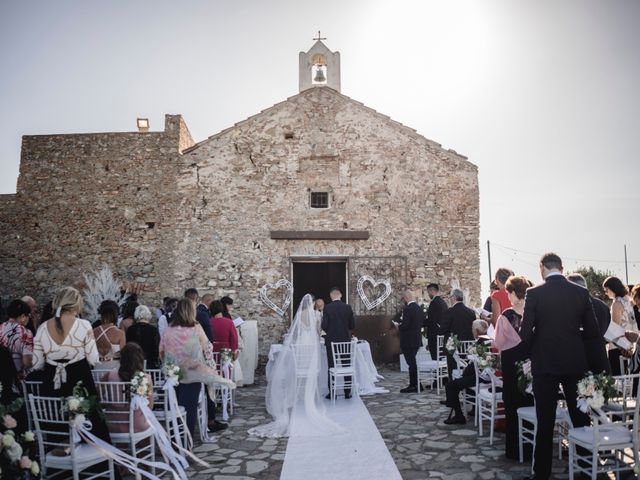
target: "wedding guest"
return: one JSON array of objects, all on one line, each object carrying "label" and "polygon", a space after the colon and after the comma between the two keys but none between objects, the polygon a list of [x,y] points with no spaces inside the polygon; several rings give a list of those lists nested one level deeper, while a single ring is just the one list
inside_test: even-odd
[{"label": "wedding guest", "polygon": [[[83,308],[82,295],[74,287],[64,287],[58,291],[53,301],[54,317],[44,322],[37,332],[34,341],[34,369],[44,369],[41,390],[42,396],[66,397],[71,396],[76,385],[80,380],[90,396],[98,396],[90,368],[98,362],[99,356],[91,325],[87,320],[78,318]],[[87,419],[92,423],[92,433],[106,442],[111,443],[108,429],[102,417],[101,408],[98,406],[87,415]]]},{"label": "wedding guest", "polygon": [[[504,286],[508,294],[511,307],[504,310],[498,319],[495,328],[495,336],[493,345],[500,353],[503,384],[503,397],[506,427],[505,450],[506,457],[514,460],[519,459],[518,438],[519,438],[517,409],[521,407],[533,405],[532,398],[526,396],[518,389],[517,362],[525,361],[530,355],[528,346],[522,342],[519,335],[524,309],[524,301],[526,292],[529,287],[529,283],[524,277],[511,275]],[[531,452],[526,452],[528,457]]]},{"label": "wedding guest", "polygon": [[[179,366],[184,375],[177,388],[178,402],[185,408],[187,415],[187,425],[193,437],[197,419],[197,411],[199,395],[203,382],[210,386],[212,382],[222,384],[235,388],[234,383],[221,377],[216,370],[206,365],[213,363],[212,347],[201,326],[196,320],[196,311],[195,302],[186,297],[179,300],[170,325],[165,331],[160,341],[160,355],[164,362],[174,363]],[[209,420],[209,428],[215,430],[227,427],[214,420]]]},{"label": "wedding guest", "polygon": [[126,342],[125,333],[114,324],[117,322],[118,308],[118,304],[112,300],[104,300],[100,305],[97,312],[100,316],[100,325],[93,330],[93,335],[95,339],[99,355],[100,368],[111,368],[115,366],[119,357],[121,349],[125,346]]},{"label": "wedding guest", "polygon": [[435,283],[432,283],[427,286],[427,293],[430,299],[430,302],[427,311],[425,321],[426,334],[429,352],[433,360],[438,359],[437,340],[438,331],[443,321],[443,317],[448,308],[448,306],[444,299],[440,296],[439,285]]},{"label": "wedding guest", "polygon": [[[450,295],[452,306],[444,313],[441,325],[440,324],[439,334],[444,336],[445,345],[449,337],[456,335],[459,341],[465,341],[473,340],[472,325],[476,317],[475,311],[464,305],[464,293],[459,289],[453,289]],[[448,371],[448,380],[452,381],[452,372],[457,366],[456,361],[450,353],[446,352]]]},{"label": "wedding guest", "polygon": [[413,292],[406,290],[402,296],[402,300],[405,304],[402,316],[402,321],[398,327],[400,335],[400,348],[409,368],[409,386],[400,390],[401,393],[411,393],[418,392],[418,385],[416,356],[418,351],[422,346],[422,336],[421,332],[424,321],[424,314],[421,307],[416,302]]},{"label": "wedding guest", "polygon": [[0,365],[4,366],[0,370],[0,383],[1,387],[0,392],[0,404],[8,405],[21,395],[19,393],[19,385],[18,372],[16,369],[12,351],[3,345],[0,345]]},{"label": "wedding guest", "polygon": [[[444,403],[447,407],[451,408],[449,418],[443,422],[448,425],[465,424],[466,420],[465,414],[462,410],[459,397],[460,392],[468,388],[475,387],[476,382],[475,367],[471,361],[463,371],[461,377],[451,381],[445,385],[446,399]],[[492,339],[487,336],[488,323],[484,320],[474,320],[472,327],[472,334],[478,345],[480,344],[489,345]]]},{"label": "wedding guest", "polygon": [[[488,312],[491,313],[492,305],[492,295],[498,291],[499,289],[494,279],[490,284],[490,292],[488,297],[487,297],[483,306],[483,310]],[[484,320],[489,320],[488,318]]]},{"label": "wedding guest", "polygon": [[162,306],[158,307],[156,307],[155,312],[155,318],[158,319],[164,315],[166,314],[165,305],[170,297],[166,296],[165,296],[162,301]]},{"label": "wedding guest", "polygon": [[[202,308],[196,308],[196,320],[202,328],[209,342],[213,343],[214,339],[211,330],[208,311],[207,307]],[[193,288],[188,288],[190,289],[185,290],[184,297],[189,299],[193,302],[194,306],[199,306],[199,294],[197,289]]]},{"label": "wedding guest", "polygon": [[127,343],[134,342],[139,345],[143,353],[144,358],[147,363],[147,368],[154,369],[159,367],[159,349],[160,335],[157,327],[151,325],[152,314],[148,307],[144,305],[139,305],[136,309],[134,315],[135,323],[126,331],[126,339]]},{"label": "wedding guest", "polygon": [[232,298],[228,296],[223,296],[220,300],[222,304],[224,309],[223,314],[226,318],[233,319],[231,315],[231,313],[233,310],[233,303],[234,303]]},{"label": "wedding guest", "polygon": [[134,322],[135,309],[139,306],[139,303],[130,296],[125,302],[122,308],[122,319],[118,326],[125,334],[127,330]]},{"label": "wedding guest", "polygon": [[[4,346],[0,345],[0,364],[3,368],[0,368],[0,405],[8,405],[22,396],[22,392],[20,384],[22,379],[18,379],[18,372],[15,367],[13,356],[12,352]],[[26,406],[23,404],[20,409],[11,413],[17,424],[13,431],[18,436],[26,431],[28,424]]]},{"label": "wedding guest", "polygon": [[491,324],[495,327],[498,318],[502,312],[511,306],[508,295],[505,289],[506,282],[510,276],[514,275],[513,271],[507,268],[499,268],[496,272],[494,280],[498,288],[491,296],[492,301],[491,308],[492,315],[491,316]]},{"label": "wedding guest", "polygon": [[178,299],[174,297],[165,297],[166,299],[164,303],[164,314],[158,318],[158,329],[161,337],[169,324],[178,302]]},{"label": "wedding guest", "polygon": [[[570,282],[562,275],[563,267],[560,257],[552,252],[541,257],[540,272],[544,282],[527,290],[520,333],[522,339],[531,349],[531,361],[537,422],[534,457],[534,479],[545,480],[550,477],[553,453],[553,441],[559,386],[562,386],[571,419],[574,427],[588,426],[590,422],[589,416],[577,409],[577,383],[590,368],[587,358],[583,339],[600,339],[599,349],[604,355],[604,341],[599,330],[588,292],[584,289]],[[602,371],[593,364],[594,371]],[[602,358],[602,366],[606,360]]]},{"label": "wedding guest", "polygon": [[55,312],[54,311],[52,305],[52,301],[48,301],[43,307],[41,313],[38,323],[39,327],[41,325],[47,320],[53,317]]},{"label": "wedding guest", "polygon": [[21,300],[13,300],[7,307],[8,320],[0,325],[0,345],[6,348],[11,352],[14,365],[19,379],[23,380],[28,372],[32,364],[33,346],[33,337],[31,331],[26,328],[28,322],[31,314],[31,310],[28,304]]},{"label": "wedding guest", "polygon": [[39,325],[38,321],[38,317],[37,313],[38,307],[37,303],[33,297],[29,296],[24,296],[20,299],[28,305],[30,309],[30,313],[26,328],[31,331],[34,336]]},{"label": "wedding guest", "polygon": [[[624,333],[626,337],[632,344],[636,344],[630,359],[629,369],[629,373],[633,374],[640,373],[640,332],[636,331],[628,331]],[[634,389],[637,389],[637,378],[634,382]]]},{"label": "wedding guest", "polygon": [[[328,368],[332,368],[334,363],[331,344],[334,342],[347,342],[351,340],[352,332],[355,327],[355,322],[352,307],[342,301],[342,293],[339,287],[333,287],[330,292],[331,302],[325,306],[321,324],[321,329],[326,332],[325,339],[325,346],[327,354]],[[345,399],[351,398],[351,390],[344,388]],[[351,377],[345,377],[345,382],[351,382]],[[328,383],[330,391],[330,378],[328,374]],[[331,398],[330,394],[327,394],[325,398]]]},{"label": "wedding guest", "polygon": [[233,354],[233,360],[237,359],[238,351],[238,334],[235,326],[232,320],[223,316],[223,306],[221,302],[216,300],[210,303],[209,309],[211,330],[215,339],[213,343],[213,348],[214,352],[220,352],[223,348],[227,348],[231,350]]},{"label": "wedding guest", "polygon": [[[103,381],[112,382],[130,382],[137,372],[145,372],[144,363],[144,353],[141,348],[137,343],[127,343],[121,352],[120,362],[119,366],[106,373]],[[128,433],[129,429],[128,418],[129,406],[124,404],[110,404],[106,403],[101,399],[104,409],[108,411],[106,417],[108,428],[110,433]],[[133,426],[134,432],[141,432],[148,429],[149,425],[141,410],[134,410]],[[153,410],[153,383],[149,374],[145,373],[150,386],[149,395],[146,397],[149,402],[149,408]],[[120,396],[116,395],[115,401],[121,401],[128,396],[128,392],[121,392]],[[113,410],[122,410],[121,414]]]},{"label": "wedding guest", "polygon": [[[603,283],[603,287],[606,295],[612,301],[611,308],[611,321],[622,327],[625,331],[637,331],[637,326],[635,316],[627,288],[618,277],[608,277]],[[620,361],[621,351],[617,346],[609,345],[609,359],[611,367],[611,371],[613,375],[621,375]]]},{"label": "wedding guest", "polygon": [[640,284],[636,284],[631,291],[630,295],[634,306],[633,308],[636,322],[636,326],[640,331]]},{"label": "wedding guest", "polygon": [[[594,310],[595,315],[601,332],[603,337],[608,328],[611,320],[610,307],[604,302],[598,298],[590,294],[589,293]],[[588,290],[588,285],[586,279],[580,273],[573,273],[566,276],[568,280]]]}]

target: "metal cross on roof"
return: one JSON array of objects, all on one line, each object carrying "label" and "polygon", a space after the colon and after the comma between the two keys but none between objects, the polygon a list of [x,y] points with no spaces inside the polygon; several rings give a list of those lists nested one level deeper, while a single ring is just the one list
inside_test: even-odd
[{"label": "metal cross on roof", "polygon": [[326,40],[326,37],[321,37],[321,32],[319,29],[318,33],[318,37],[317,38],[313,38],[313,40],[322,41],[322,40]]}]

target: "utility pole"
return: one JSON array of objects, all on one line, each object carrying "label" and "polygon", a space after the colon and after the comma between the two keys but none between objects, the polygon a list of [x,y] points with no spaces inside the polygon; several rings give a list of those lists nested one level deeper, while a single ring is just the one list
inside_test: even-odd
[{"label": "utility pole", "polygon": [[490,242],[491,241],[487,240],[488,258],[489,279],[489,283],[491,283],[493,280],[491,262]]},{"label": "utility pole", "polygon": [[626,244],[625,243],[624,248],[625,267],[626,282],[625,282],[627,286],[629,284],[628,269],[627,249]]}]

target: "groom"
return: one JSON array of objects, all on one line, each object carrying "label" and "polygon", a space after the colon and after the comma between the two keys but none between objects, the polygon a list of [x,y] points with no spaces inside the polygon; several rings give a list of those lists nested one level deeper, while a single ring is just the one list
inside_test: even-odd
[{"label": "groom", "polygon": [[[351,306],[341,301],[342,293],[338,287],[333,287],[330,292],[330,297],[332,301],[324,307],[321,325],[322,330],[326,333],[325,338],[325,344],[327,352],[328,364],[329,369],[334,366],[331,343],[336,342],[347,342],[351,340],[351,332],[355,327],[354,316]],[[351,391],[345,388],[344,392],[346,400],[351,398]],[[350,383],[351,377],[346,377],[345,381]],[[331,399],[330,392],[325,398]],[[329,376],[329,390],[330,388],[330,374]]]}]

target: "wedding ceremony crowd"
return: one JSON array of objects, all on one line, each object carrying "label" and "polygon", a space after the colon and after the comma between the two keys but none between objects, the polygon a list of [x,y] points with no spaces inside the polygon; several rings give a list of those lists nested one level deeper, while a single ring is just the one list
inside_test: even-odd
[{"label": "wedding ceremony crowd", "polygon": [[[244,339],[232,315],[234,303],[230,297],[215,298],[190,287],[179,297],[165,297],[161,306],[149,308],[134,290],[100,302],[94,323],[84,320],[85,300],[78,288],[62,287],[52,300],[41,305],[29,295],[3,305],[3,321],[0,325],[1,386],[0,471],[16,478],[53,478],[56,473],[86,471],[118,478],[130,475],[151,478],[163,471],[183,480],[190,462],[204,463],[191,453],[197,439],[211,442],[213,434],[227,429],[227,407],[233,408],[235,387],[242,384],[243,372],[238,360]],[[401,369],[408,369],[409,385],[399,391],[403,395],[435,390],[451,413],[441,422],[454,429],[473,421],[482,437],[487,427],[492,445],[495,431],[504,432],[504,456],[512,461],[531,462],[533,479],[551,479],[555,441],[560,451],[568,445],[570,478],[596,478],[605,471],[640,472],[638,392],[640,365],[640,286],[625,285],[618,277],[607,277],[602,286],[611,305],[591,295],[582,274],[565,274],[560,256],[549,252],[540,259],[540,279],[527,279],[506,268],[498,269],[483,308],[470,308],[462,288],[453,288],[446,295],[436,283],[427,285],[428,300],[421,304],[410,289],[401,293],[404,306],[398,322],[392,322],[400,337]],[[274,421],[248,430],[250,435],[273,438],[300,435],[340,435],[345,430],[326,415],[327,406],[339,396],[348,404],[353,396],[389,392],[372,384],[380,377],[373,367],[371,386],[359,385],[351,351],[345,364],[336,349],[341,345],[359,346],[351,336],[355,327],[353,312],[336,286],[327,305],[310,295],[304,296],[282,345],[272,351],[267,369],[266,409]],[[302,363],[306,364],[304,383],[300,383]]]},{"label": "wedding ceremony crowd", "polygon": [[[463,291],[455,287],[449,295],[450,307],[440,294],[438,284],[430,284],[427,289],[431,301],[425,311],[418,306],[410,291],[403,296],[406,306],[399,326],[402,352],[408,366],[409,384],[401,393],[415,393],[426,387],[419,382],[419,373],[432,371],[433,388],[445,383],[446,398],[440,402],[451,409],[446,425],[463,425],[467,423],[467,404],[482,436],[483,420],[489,419],[492,443],[495,423],[503,419],[506,458],[522,461],[533,456],[533,479],[548,479],[551,475],[554,437],[563,435],[570,443],[570,478],[594,478],[608,469],[640,472],[637,392],[640,367],[640,350],[637,345],[640,340],[640,285],[627,286],[617,277],[607,277],[602,286],[611,305],[589,294],[585,278],[579,274],[564,275],[561,257],[551,253],[543,256],[540,262],[540,271],[543,282],[537,284],[505,268],[498,269],[484,308],[476,311],[466,306]],[[429,359],[420,362],[418,352],[423,349],[422,329],[426,330]],[[523,424],[533,424],[527,444],[523,446]],[[604,462],[613,450],[613,467]],[[448,373],[441,378],[439,368]]]},{"label": "wedding ceremony crowd", "polygon": [[[237,359],[242,340],[231,316],[234,301],[229,297],[215,299],[210,293],[200,296],[195,288],[186,289],[182,298],[167,297],[155,312],[139,302],[138,294],[125,292],[118,298],[103,300],[98,307],[99,319],[92,324],[83,318],[84,306],[82,293],[72,287],[64,287],[39,310],[37,302],[28,296],[10,301],[6,307],[6,319],[0,324],[2,443],[4,449],[0,466],[3,475],[12,472],[19,478],[34,478],[42,472],[42,478],[54,478],[54,473],[67,470],[111,471],[115,477],[133,472],[126,462],[137,467],[132,470],[138,474],[159,469],[173,470],[174,478],[185,478],[186,460],[196,434],[196,424],[202,439],[227,428],[227,424],[216,417],[220,397],[224,395],[231,399],[230,391],[243,379]],[[82,438],[96,448],[93,455],[79,455],[73,447],[78,439],[70,438],[68,424],[63,426],[47,402],[52,398],[58,399],[62,409],[72,417],[88,420],[90,433]],[[158,462],[151,447],[149,455],[140,454],[152,443],[161,450],[164,461]],[[130,409],[134,396],[142,397],[145,408]],[[110,450],[108,445],[119,445],[119,449]],[[170,378],[174,388],[166,388]],[[25,398],[30,392],[34,398]]]}]

